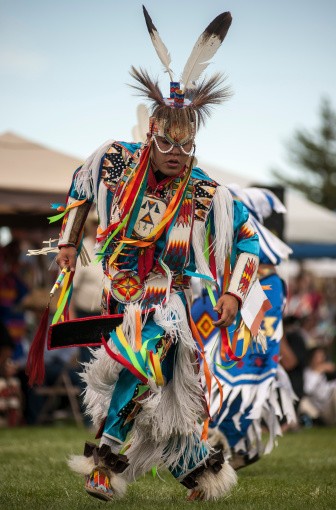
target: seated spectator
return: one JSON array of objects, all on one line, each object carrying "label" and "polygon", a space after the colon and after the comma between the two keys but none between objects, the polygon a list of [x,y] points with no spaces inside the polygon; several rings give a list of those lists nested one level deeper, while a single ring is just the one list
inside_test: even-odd
[{"label": "seated spectator", "polygon": [[[55,385],[63,372],[67,373],[73,385],[78,386],[80,381],[78,373],[80,366],[78,362],[79,352],[79,348],[59,349],[50,351],[45,348],[44,358],[45,368],[44,386],[51,387]],[[27,425],[34,425],[39,423],[41,417],[44,413],[44,406],[47,400],[46,396],[39,393],[38,388],[29,386],[27,376],[23,372],[23,385],[26,403],[24,417]],[[34,289],[42,292],[32,292],[24,302],[25,309],[29,311],[35,317],[34,322],[38,324],[40,321],[45,309],[47,298],[43,289]],[[46,417],[46,421],[53,421],[52,413],[56,411],[62,410],[62,414],[66,414],[67,408],[69,404],[67,397],[59,398],[55,403],[56,407],[50,409],[49,416]],[[55,295],[50,305],[50,313],[54,313],[60,290],[58,290]]]},{"label": "seated spectator", "polygon": [[[67,349],[59,349],[45,352],[45,374],[44,385],[49,387],[55,385],[63,371],[66,371],[73,385],[79,385],[79,380],[78,371],[80,367],[78,363],[78,348],[71,348]],[[35,387],[29,388],[27,398],[27,410],[26,417],[28,425],[33,425],[39,423],[41,413],[47,400],[46,395],[41,395]],[[48,416],[47,421],[53,421],[54,414],[60,411],[63,411],[57,415],[66,414],[69,403],[67,397],[59,398],[55,407],[49,410],[51,414]]]},{"label": "seated spectator", "polygon": [[20,382],[15,376],[16,372],[16,368],[12,361],[12,357],[15,349],[15,345],[7,329],[1,321],[0,324],[0,427],[7,427],[16,426],[21,423],[22,411],[22,400]]},{"label": "seated spectator", "polygon": [[316,347],[309,350],[308,365],[304,370],[304,392],[306,396],[302,401],[300,411],[305,413],[313,420],[318,420],[326,425],[336,425],[336,365],[327,360],[326,352],[323,347]]}]

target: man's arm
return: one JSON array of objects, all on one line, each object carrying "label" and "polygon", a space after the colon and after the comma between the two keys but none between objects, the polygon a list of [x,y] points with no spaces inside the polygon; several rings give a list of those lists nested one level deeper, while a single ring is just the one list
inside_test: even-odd
[{"label": "man's arm", "polygon": [[72,271],[74,272],[76,267],[77,255],[77,248],[73,246],[62,246],[64,247],[60,247],[59,252],[56,258],[56,262],[62,270],[65,267],[67,267]]},{"label": "man's arm", "polygon": [[216,305],[213,309],[221,316],[218,320],[213,322],[214,326],[219,327],[229,327],[233,322],[238,312],[239,306],[239,302],[238,298],[232,295],[228,294],[223,294],[218,300]]},{"label": "man's arm", "polygon": [[[74,248],[78,251],[82,238],[84,225],[93,201],[98,201],[99,191],[98,181],[101,179],[101,175],[105,174],[105,180],[109,182],[109,186],[116,186],[122,175],[127,165],[126,161],[130,159],[130,149],[132,154],[140,148],[140,144],[133,144],[131,148],[128,146],[124,152],[123,147],[120,143],[111,140],[106,142],[98,148],[74,174],[71,187],[67,199],[67,205],[68,211],[64,217],[58,245],[61,250],[57,258],[57,263],[62,267],[70,267],[74,272],[76,264],[76,257]],[[107,225],[103,226],[103,228],[107,228]],[[97,197],[94,193],[98,193]]]},{"label": "man's arm", "polygon": [[228,289],[224,289],[224,293],[218,300],[214,310],[220,314],[219,319],[213,323],[217,327],[229,327],[234,321],[238,311],[244,303],[250,288],[257,276],[257,272],[259,261],[259,245],[258,236],[251,225],[248,221],[248,213],[245,207],[240,203],[234,200],[234,239],[236,258],[236,262],[232,272]]},{"label": "man's arm", "polygon": [[71,271],[75,271],[79,245],[81,241],[85,222],[92,205],[92,199],[88,200],[84,193],[78,194],[75,183],[78,174],[81,170],[81,166],[74,174],[72,182],[67,199],[66,208],[70,209],[64,216],[58,243],[59,253],[56,258],[56,261],[60,268],[68,267]]}]

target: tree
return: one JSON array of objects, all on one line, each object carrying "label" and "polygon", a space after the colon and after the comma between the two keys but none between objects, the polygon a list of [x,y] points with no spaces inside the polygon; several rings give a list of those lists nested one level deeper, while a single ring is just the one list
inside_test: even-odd
[{"label": "tree", "polygon": [[332,210],[336,210],[336,113],[332,108],[329,100],[325,98],[321,100],[320,113],[320,126],[313,133],[306,130],[295,130],[293,140],[289,142],[287,148],[290,160],[298,169],[301,176],[292,178],[288,177],[278,170],[271,171],[275,177],[282,185],[294,188],[302,192],[312,201],[328,208]]}]

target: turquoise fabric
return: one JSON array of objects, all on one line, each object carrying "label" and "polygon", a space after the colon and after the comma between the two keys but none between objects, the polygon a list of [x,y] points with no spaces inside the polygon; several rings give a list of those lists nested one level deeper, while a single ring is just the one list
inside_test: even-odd
[{"label": "turquoise fabric", "polygon": [[[134,423],[135,414],[131,421],[125,424],[125,419],[122,415],[123,409],[127,415],[132,411],[133,407],[132,399],[135,395],[143,386],[135,376],[126,369],[122,369],[114,389],[103,433],[117,440],[121,443],[124,443],[128,434],[131,430]],[[193,455],[189,462],[187,470],[183,471],[182,467],[184,463],[184,452],[182,451],[178,461],[178,465],[170,470],[172,474],[175,478],[182,478],[200,464],[209,454],[208,448],[201,441],[199,436],[195,434],[193,439],[195,446]],[[160,327],[150,318],[147,322],[143,330],[143,342],[151,338],[147,348],[156,352],[156,346],[161,339],[154,338],[158,335],[164,336],[164,330]],[[161,364],[162,370],[166,384],[173,378],[174,370],[174,360],[178,347],[176,344],[172,344]]]},{"label": "turquoise fabric", "polygon": [[185,458],[184,452],[182,452],[178,462],[177,466],[173,468],[169,468],[169,470],[174,477],[179,479],[183,479],[187,474],[191,472],[203,462],[209,455],[209,450],[204,443],[200,441],[200,437],[195,434],[193,439],[195,443],[194,450],[194,456],[190,460],[188,466],[186,470],[182,468],[183,463]]},{"label": "turquoise fabric", "polygon": [[[126,424],[124,419],[121,415],[127,406],[130,411],[133,407],[132,399],[135,395],[136,388],[143,384],[128,370],[125,367],[120,373],[113,392],[108,414],[103,433],[113,437],[124,443],[128,433],[132,427],[134,419]],[[164,334],[164,330],[155,323],[153,319],[149,319],[146,323],[142,331],[142,343],[151,338],[148,344],[148,350],[152,350],[156,353],[156,346]],[[162,371],[167,383],[172,378],[173,370],[173,353],[176,348],[174,344],[170,349],[162,364]],[[160,338],[154,338],[160,335]]]}]

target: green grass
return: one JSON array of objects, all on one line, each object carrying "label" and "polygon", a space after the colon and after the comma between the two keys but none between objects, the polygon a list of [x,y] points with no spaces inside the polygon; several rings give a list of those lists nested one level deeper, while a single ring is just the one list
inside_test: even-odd
[{"label": "green grass", "polygon": [[[187,503],[185,499],[186,490],[167,473],[163,473],[163,480],[153,478],[149,475],[132,484],[129,488],[126,497],[122,501],[107,503],[108,507],[126,510],[174,510],[191,506],[208,510],[217,509],[237,510],[264,509],[281,510],[336,509],[336,429],[319,429],[315,428],[288,434],[279,440],[279,446],[269,455],[264,457],[258,462],[239,472],[239,483],[230,496],[216,503],[210,502]],[[71,425],[54,427],[24,428],[0,430],[0,508],[6,510],[87,510],[105,508],[106,504],[87,495],[83,489],[82,479],[69,471],[66,465],[66,457],[71,453],[81,453],[84,441],[93,439],[87,431],[77,429]]]}]

